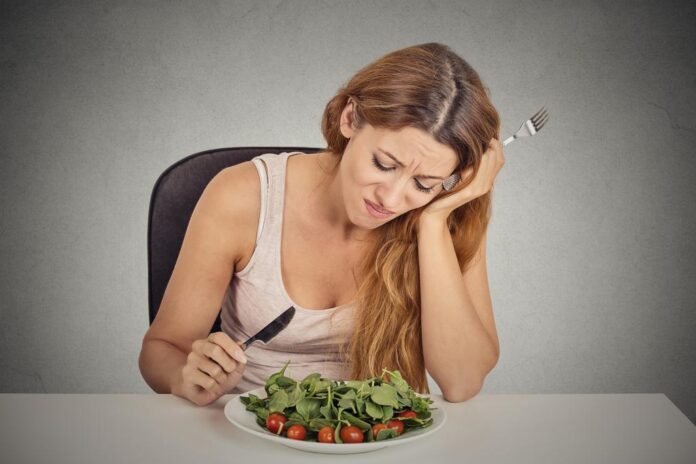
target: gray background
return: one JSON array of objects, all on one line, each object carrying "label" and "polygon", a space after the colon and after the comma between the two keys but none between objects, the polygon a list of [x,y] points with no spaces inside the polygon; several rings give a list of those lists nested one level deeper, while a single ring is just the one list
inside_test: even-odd
[{"label": "gray background", "polygon": [[506,146],[506,165],[497,178],[488,250],[489,277],[502,353],[497,367],[487,378],[483,393],[665,393],[692,421],[696,421],[696,344],[694,238],[695,110],[694,3],[594,1],[414,2],[277,1],[273,2],[2,2],[0,25],[0,113],[2,228],[0,255],[0,392],[131,393],[150,391],[140,375],[136,361],[147,325],[146,233],[149,196],[159,174],[178,159],[206,149],[235,146],[324,146],[319,121],[326,102],[360,67],[392,50],[436,40],[451,46],[480,72],[502,117],[504,138],[544,103],[552,119],[538,136]]}]

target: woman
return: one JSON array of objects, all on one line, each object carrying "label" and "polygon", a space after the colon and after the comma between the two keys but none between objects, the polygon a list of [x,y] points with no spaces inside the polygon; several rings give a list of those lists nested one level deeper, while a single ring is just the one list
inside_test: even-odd
[{"label": "woman", "polygon": [[[225,393],[245,391],[263,385],[265,379],[291,359],[288,375],[299,379],[314,371],[325,377],[361,379],[382,374],[384,368],[397,369],[415,390],[427,393],[426,368],[448,401],[461,402],[475,395],[498,360],[499,348],[487,280],[485,237],[491,209],[490,195],[495,177],[505,162],[499,140],[499,117],[476,71],[444,44],[428,43],[392,52],[363,68],[327,103],[321,124],[328,147],[316,154],[291,153],[265,154],[222,171],[208,184],[193,212],[176,265],[154,322],[144,337],[139,366],[147,383],[157,392],[170,392],[200,405],[210,404]],[[292,304],[298,311],[289,326],[266,345],[254,342],[244,354],[239,345]],[[222,332],[207,334],[221,308]],[[443,186],[443,181],[459,173],[462,179],[448,191]]]}]

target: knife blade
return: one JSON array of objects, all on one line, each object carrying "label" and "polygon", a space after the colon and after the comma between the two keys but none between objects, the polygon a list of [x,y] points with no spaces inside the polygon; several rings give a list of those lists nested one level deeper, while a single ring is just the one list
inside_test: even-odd
[{"label": "knife blade", "polygon": [[295,315],[295,308],[291,306],[253,336],[243,343],[241,345],[242,350],[246,350],[251,343],[258,340],[267,343],[281,331],[286,328]]}]

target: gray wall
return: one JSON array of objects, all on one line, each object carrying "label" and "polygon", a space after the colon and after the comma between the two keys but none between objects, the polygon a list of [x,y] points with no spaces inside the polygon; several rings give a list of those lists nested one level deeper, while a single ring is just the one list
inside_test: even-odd
[{"label": "gray wall", "polygon": [[137,357],[147,324],[146,233],[149,194],[158,175],[172,163],[196,151],[227,146],[323,146],[319,122],[325,102],[358,69],[388,51],[433,40],[449,44],[480,72],[502,117],[504,138],[543,103],[552,119],[538,136],[506,146],[506,163],[495,184],[494,215],[489,234],[489,278],[502,351],[501,360],[486,381],[483,393],[665,393],[692,421],[696,421],[695,255],[694,178],[696,173],[693,29],[694,3],[594,1],[418,2],[306,2],[2,2],[0,25],[0,114],[2,226],[0,286],[0,392],[150,392],[138,372]]}]

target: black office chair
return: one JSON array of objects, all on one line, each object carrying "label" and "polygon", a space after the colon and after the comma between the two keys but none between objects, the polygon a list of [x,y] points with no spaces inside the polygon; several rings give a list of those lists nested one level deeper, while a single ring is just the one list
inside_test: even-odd
[{"label": "black office chair", "polygon": [[[150,199],[148,223],[148,279],[149,301],[149,321],[151,325],[161,304],[164,292],[172,274],[192,212],[202,192],[212,178],[224,168],[249,160],[258,155],[266,153],[275,153],[299,151],[305,153],[313,153],[323,150],[319,148],[296,147],[240,147],[207,150],[188,156],[173,164],[163,172],[155,183]],[[221,331],[219,313],[209,333]]]}]

